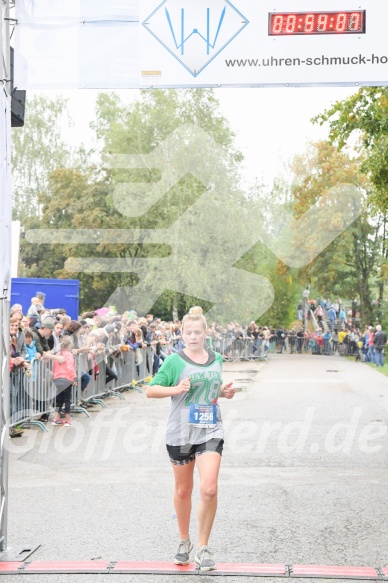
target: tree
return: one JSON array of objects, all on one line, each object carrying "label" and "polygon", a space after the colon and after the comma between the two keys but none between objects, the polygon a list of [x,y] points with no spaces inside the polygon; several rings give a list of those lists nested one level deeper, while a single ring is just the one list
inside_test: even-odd
[{"label": "tree", "polygon": [[[175,249],[184,241],[186,260],[196,246],[196,261],[203,263],[209,261],[211,248],[207,243],[211,233],[218,234],[223,230],[227,231],[232,226],[226,212],[229,199],[236,195],[239,180],[238,167],[242,157],[233,145],[234,135],[225,119],[219,112],[219,105],[213,91],[199,89],[195,90],[142,92],[142,99],[128,106],[124,106],[113,96],[100,95],[97,104],[98,113],[96,127],[97,135],[102,143],[103,159],[108,161],[111,154],[122,154],[135,153],[145,156],[168,139],[179,139],[173,134],[185,124],[200,129],[228,152],[228,161],[216,160],[216,167],[210,169],[217,175],[217,182],[223,185],[212,198],[212,211],[202,218],[196,204],[205,192],[204,185],[194,176],[180,172],[189,157],[191,162],[198,157],[198,166],[211,165],[214,161],[208,145],[202,145],[209,150],[189,151],[176,142],[164,152],[161,162],[162,168],[151,168],[144,170],[115,169],[106,172],[116,193],[113,202],[122,213],[130,215],[128,190],[123,189],[123,184],[146,183],[138,186],[138,200],[144,202],[154,183],[160,179],[160,172],[167,168],[173,175],[182,176],[151,208],[136,219],[129,219],[133,228],[166,229],[173,238],[171,244]],[[163,293],[164,300],[170,305],[173,312],[184,312],[193,301],[206,300],[206,290],[204,286],[202,297],[195,298],[189,292],[185,295],[172,289]],[[196,279],[195,269],[187,270],[182,256],[170,268],[174,273],[176,283],[185,281],[190,288],[190,278]],[[159,275],[160,265],[156,264],[147,270],[142,280],[146,289],[148,280],[150,288]],[[194,227],[194,220],[199,226],[204,219],[208,227],[208,236],[204,242]],[[224,252],[235,245],[229,234],[229,240],[225,242]],[[126,290],[127,295],[133,297],[134,290]],[[177,158],[178,147],[181,152]],[[214,237],[218,242],[220,237]]]},{"label": "tree", "polygon": [[[272,199],[290,208],[292,201],[289,186],[278,181],[270,195],[257,187],[248,196],[240,188],[239,167],[242,157],[234,145],[234,135],[222,114],[213,91],[197,90],[143,92],[139,100],[129,105],[123,104],[115,94],[101,94],[97,100],[97,118],[94,126],[102,163],[88,171],[62,168],[53,171],[39,196],[41,215],[26,222],[26,227],[53,229],[53,247],[42,247],[23,241],[23,256],[28,275],[44,275],[58,277],[78,277],[81,281],[81,308],[87,309],[102,305],[110,299],[123,309],[138,308],[151,298],[156,302],[153,308],[149,304],[143,308],[165,315],[182,315],[190,305],[198,303],[209,309],[218,303],[230,319],[238,311],[241,322],[251,320],[252,305],[264,298],[270,311],[262,317],[266,323],[286,324],[293,320],[298,288],[296,273],[281,262],[263,244],[259,234],[272,231],[266,217]],[[138,169],[110,167],[111,154],[140,154],[142,161],[159,146],[168,142],[156,169],[151,165]],[[107,239],[81,242],[76,240],[60,245],[54,243],[59,229],[68,229],[74,232],[91,229],[115,231],[116,243]],[[149,193],[160,178],[164,167],[179,178],[148,207]],[[193,129],[193,135],[204,132],[199,147],[192,149],[190,140],[178,133],[183,124]],[[208,189],[193,173],[181,171],[194,161],[194,167],[204,168],[210,178]],[[147,229],[156,236],[129,244],[124,241],[132,232]],[[220,282],[214,282],[215,263],[218,271],[228,275]],[[140,259],[147,259],[147,268],[141,272]],[[277,296],[272,307],[272,284]],[[157,282],[155,297],[146,290],[154,289]],[[139,200],[138,212],[132,212]],[[220,145],[223,149],[219,154],[215,152]],[[164,279],[165,272],[173,276]]]},{"label": "tree", "polygon": [[[41,219],[28,221],[25,226],[37,225],[41,228],[88,229],[93,228],[125,230],[152,228],[168,228],[191,207],[204,191],[203,185],[192,176],[186,176],[168,192],[167,196],[141,217],[127,217],[123,207],[115,202],[113,194],[122,182],[141,181],[151,184],[158,175],[158,171],[132,171],[128,177],[128,170],[110,170],[105,167],[98,172],[94,168],[88,173],[64,169],[52,171],[49,181],[43,186],[38,198],[42,211]],[[242,157],[233,147],[233,135],[225,119],[218,112],[218,103],[212,91],[166,91],[144,92],[140,101],[128,106],[121,103],[117,96],[102,94],[97,101],[97,120],[95,128],[105,163],[111,153],[148,153],[185,122],[199,124],[230,152],[235,163],[224,168],[225,185],[231,180],[235,185],[237,178],[237,166]],[[23,245],[23,258],[30,275],[38,273],[66,277],[72,276],[81,278],[83,292],[82,307],[93,307],[97,301],[103,304],[115,289],[136,284],[135,268],[130,271],[132,263],[142,257],[164,258],[167,252],[162,240],[159,244],[111,245],[106,243],[84,246],[75,245],[55,246],[56,250],[49,262],[39,255],[42,248],[31,245],[26,240]],[[97,257],[126,258],[128,268],[125,272],[103,273],[97,270],[93,275],[81,272],[69,273],[62,268],[65,258],[78,256],[90,259]],[[194,298],[181,296],[172,290],[164,292],[164,300],[170,307],[179,307],[183,312]],[[225,204],[226,190],[220,203]],[[153,272],[149,270],[148,277],[153,278]]]},{"label": "tree", "polygon": [[[136,276],[130,273],[124,274],[69,272],[64,266],[66,260],[72,257],[87,257],[90,262],[102,255],[109,258],[140,256],[149,253],[149,248],[122,244],[111,244],[99,241],[98,236],[87,244],[68,243],[68,245],[56,244],[56,234],[59,229],[77,229],[81,230],[92,229],[125,229],[129,221],[110,205],[111,186],[104,180],[96,180],[93,172],[88,175],[70,169],[60,169],[51,174],[47,189],[37,197],[42,209],[41,217],[32,217],[25,221],[26,230],[37,228],[42,229],[52,229],[52,241],[50,245],[38,245],[29,243],[24,239],[22,243],[22,259],[28,276],[63,278],[79,278],[81,283],[81,309],[95,309],[102,306],[117,286],[125,284],[130,285],[136,282]],[[160,257],[166,252],[165,246],[161,245],[157,248]]]},{"label": "tree", "polygon": [[[294,190],[295,210],[297,216],[303,214],[324,192],[338,184],[345,183],[352,184],[364,193],[364,208],[361,216],[338,237],[309,265],[300,271],[301,282],[311,282],[321,295],[340,296],[350,298],[358,294],[360,298],[361,319],[366,323],[371,323],[373,319],[372,299],[375,279],[381,263],[381,239],[380,234],[381,216],[370,219],[370,194],[373,190],[367,178],[360,170],[360,161],[350,157],[343,152],[339,152],[328,142],[324,141],[317,144],[318,158],[315,168],[304,176],[300,175]],[[295,161],[296,172],[301,167],[299,159]],[[340,217],[333,216],[333,221],[341,220]],[[319,230],[319,224],[315,228]]]},{"label": "tree", "polygon": [[321,124],[329,122],[330,127],[329,140],[341,150],[349,144],[350,139],[359,136],[364,149],[365,157],[361,166],[361,171],[367,173],[375,187],[371,198],[378,209],[385,214],[388,210],[388,174],[387,170],[388,150],[388,89],[379,87],[365,87],[344,101],[336,103],[329,109],[312,120]]},{"label": "tree", "polygon": [[77,148],[72,147],[63,140],[62,135],[63,125],[70,122],[67,107],[67,100],[61,97],[51,99],[45,96],[36,95],[27,101],[27,113],[24,127],[12,129],[12,169],[13,191],[13,218],[23,222],[25,218],[39,215],[40,211],[38,200],[38,193],[47,189],[50,173],[59,168],[79,167],[84,169],[88,164],[90,152],[86,151],[82,145]]},{"label": "tree", "polygon": [[384,286],[388,278],[388,250],[387,237],[388,215],[388,89],[384,87],[364,87],[349,98],[335,104],[328,110],[316,117],[314,121],[322,124],[329,121],[330,127],[329,140],[341,150],[346,147],[354,136],[360,136],[364,158],[359,169],[367,175],[374,187],[369,194],[369,212],[376,217],[376,223],[380,228],[380,250],[381,254],[380,269],[378,275],[378,303],[382,305],[384,298]]}]

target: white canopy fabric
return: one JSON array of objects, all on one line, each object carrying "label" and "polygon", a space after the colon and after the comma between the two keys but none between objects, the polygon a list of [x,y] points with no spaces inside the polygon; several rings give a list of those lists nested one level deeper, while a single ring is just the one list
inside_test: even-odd
[{"label": "white canopy fabric", "polygon": [[16,7],[17,23],[15,45],[15,86],[20,89],[33,88],[48,88],[52,89],[71,88],[101,88],[138,86],[138,65],[139,27],[138,0],[65,0],[18,0]]}]

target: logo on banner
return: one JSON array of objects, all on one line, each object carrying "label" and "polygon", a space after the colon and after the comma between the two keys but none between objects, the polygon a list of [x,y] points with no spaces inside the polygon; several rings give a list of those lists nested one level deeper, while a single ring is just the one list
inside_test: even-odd
[{"label": "logo on banner", "polygon": [[228,0],[195,0],[164,0],[160,6],[143,22],[143,26],[196,78],[211,61],[215,59],[228,44],[246,27],[249,22]]}]

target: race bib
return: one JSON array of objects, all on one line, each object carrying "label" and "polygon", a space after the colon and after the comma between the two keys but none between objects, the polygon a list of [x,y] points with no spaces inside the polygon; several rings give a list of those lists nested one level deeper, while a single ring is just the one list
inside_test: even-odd
[{"label": "race bib", "polygon": [[205,428],[212,428],[216,426],[217,416],[217,409],[216,405],[207,405],[189,404],[189,424],[190,424],[196,427]]}]

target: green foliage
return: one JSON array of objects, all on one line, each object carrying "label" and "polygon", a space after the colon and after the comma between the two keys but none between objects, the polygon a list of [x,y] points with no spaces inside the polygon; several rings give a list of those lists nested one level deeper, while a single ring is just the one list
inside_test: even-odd
[{"label": "green foliage", "polygon": [[388,155],[388,87],[363,87],[356,93],[344,101],[335,103],[331,108],[315,118],[314,121],[322,124],[329,121],[330,127],[329,140],[341,149],[348,145],[350,139],[359,136],[365,152],[365,158],[362,163],[361,170],[367,174],[375,188],[371,196],[371,201],[377,210],[385,214],[388,212],[388,173],[387,169]]},{"label": "green foliage", "polygon": [[12,170],[13,192],[13,220],[21,220],[22,226],[26,219],[32,216],[39,216],[41,211],[38,200],[38,194],[48,188],[50,174],[60,168],[87,168],[90,152],[86,151],[82,144],[77,148],[72,148],[62,139],[63,126],[70,121],[67,106],[67,100],[60,97],[53,99],[40,95],[36,95],[31,98],[27,97],[26,105],[27,113],[24,128],[12,128]]},{"label": "green foliage", "polygon": [[[51,167],[43,157],[40,164],[51,170],[49,180],[39,183],[39,194],[34,190],[36,206],[41,212],[41,218],[31,217],[24,221],[25,229],[34,228],[53,229],[53,245],[47,246],[30,245],[25,239],[22,244],[22,256],[25,267],[25,275],[37,275],[51,277],[75,277],[81,280],[81,308],[86,309],[103,305],[116,289],[134,285],[138,277],[133,273],[70,273],[63,268],[68,257],[110,257],[114,258],[165,257],[169,251],[163,243],[156,245],[109,245],[91,241],[89,245],[55,245],[55,230],[60,229],[123,229],[168,228],[202,196],[204,188],[193,176],[186,176],[158,203],[145,215],[138,218],[126,217],[115,208],[112,195],[116,185],[129,180],[154,182],[158,175],[151,169],[149,174],[135,170],[128,175],[128,171],[91,168],[89,172],[65,169],[66,159],[56,158]],[[144,92],[140,100],[129,106],[123,104],[115,94],[101,94],[97,101],[97,119],[95,128],[101,151],[103,164],[111,153],[146,153],[151,151],[183,123],[197,123],[233,154],[234,162],[225,171],[225,184],[229,180],[235,186],[238,175],[238,164],[242,157],[233,147],[234,136],[225,119],[218,112],[218,102],[212,91],[196,90],[192,91],[164,91]],[[175,306],[182,315],[193,301],[191,297],[178,295],[166,289],[157,309],[166,312]],[[42,135],[49,130],[43,123]],[[30,157],[25,160],[26,168],[30,163]],[[63,109],[54,112],[59,116]],[[228,195],[225,191],[222,204]]]},{"label": "green foliage", "polygon": [[[81,281],[81,310],[100,308],[118,288],[125,301],[129,301],[125,292],[139,281],[135,272],[101,273],[68,272],[64,267],[67,258],[106,258],[132,260],[139,258],[165,258],[171,250],[162,242],[152,245],[99,242],[98,236],[87,244],[55,244],[57,229],[112,229],[116,231],[142,229],[172,229],[178,245],[183,228],[188,250],[195,249],[195,260],[204,265],[211,263],[215,245],[222,245],[225,255],[235,259],[235,267],[267,277],[274,286],[276,296],[274,304],[259,321],[274,325],[287,325],[293,320],[300,287],[296,273],[283,264],[259,242],[240,258],[235,254],[234,221],[228,209],[230,200],[241,199],[241,208],[247,208],[245,195],[239,190],[239,165],[243,157],[234,144],[235,137],[227,121],[221,114],[215,93],[211,90],[143,91],[140,99],[127,106],[114,93],[98,95],[96,107],[97,116],[94,127],[101,160],[97,167],[90,165],[86,170],[88,154],[79,152],[76,165],[74,154],[60,139],[60,119],[66,112],[66,101],[60,100],[54,104],[38,101],[31,120],[35,142],[42,145],[42,153],[36,152],[26,137],[26,159],[22,157],[23,143],[16,146],[18,164],[25,167],[23,176],[34,175],[31,197],[34,212],[23,218],[24,229],[39,228],[53,230],[52,245],[37,246],[22,240],[22,258],[26,276],[77,278]],[[204,192],[204,187],[194,176],[186,175],[143,215],[138,217],[125,217],[113,196],[117,186],[122,183],[155,182],[161,177],[158,169],[139,170],[109,169],[107,162],[112,154],[147,154],[160,144],[176,129],[185,123],[198,125],[230,154],[231,163],[221,162],[216,170],[222,187],[212,200],[212,212],[203,218],[195,205]],[[279,180],[270,194],[255,186],[249,195],[250,212],[259,217],[264,215],[264,225],[258,217],[258,232],[265,227],[266,210],[273,200],[290,208],[292,204],[292,193],[288,185]],[[181,317],[191,305],[198,303],[209,309],[204,287],[204,297],[193,297],[166,288],[151,311],[169,319],[174,311]],[[196,271],[186,269],[187,262],[177,262],[173,269],[176,281],[195,281]],[[149,271],[143,284],[147,285],[161,268],[158,260]],[[202,241],[195,226],[202,222],[207,224],[206,240]],[[175,163],[167,154],[166,165],[170,167]],[[52,138],[52,157],[49,156],[49,145]],[[233,299],[225,295],[226,304]]]},{"label": "green foliage", "polygon": [[379,245],[380,249],[379,268],[376,277],[376,286],[378,290],[378,298],[380,305],[384,302],[384,292],[387,275],[386,265],[388,260],[387,229],[388,217],[388,89],[384,87],[364,87],[348,99],[337,103],[331,108],[320,115],[314,121],[321,123],[330,122],[330,140],[337,145],[339,149],[343,149],[354,136],[360,136],[363,150],[363,159],[360,166],[360,170],[367,175],[374,188],[369,192],[368,201],[368,211],[375,219],[375,228],[379,234]]},{"label": "green foliage", "polygon": [[55,169],[67,166],[70,160],[70,149],[63,141],[61,137],[61,123],[66,114],[67,100],[60,98],[53,100],[40,96],[36,96],[26,101],[27,113],[25,126],[21,128],[13,128],[12,133],[13,146],[12,151],[13,205],[13,211],[14,219],[23,219],[29,216],[39,214],[39,207],[37,201],[37,193],[46,188],[49,175]]},{"label": "green foliage", "polygon": [[[302,171],[293,190],[296,216],[300,216],[321,196],[329,189],[340,183],[352,184],[364,192],[364,213],[336,238],[313,262],[299,272],[301,282],[311,282],[322,296],[351,298],[357,295],[360,299],[361,316],[365,323],[370,323],[373,319],[372,303],[376,279],[381,263],[381,252],[382,240],[380,230],[382,215],[370,217],[370,197],[373,189],[366,176],[361,172],[359,159],[349,157],[345,152],[336,150],[333,145],[325,141],[317,144],[318,159],[313,172],[308,171],[304,177]],[[301,167],[297,159],[295,167],[297,172]]]}]

